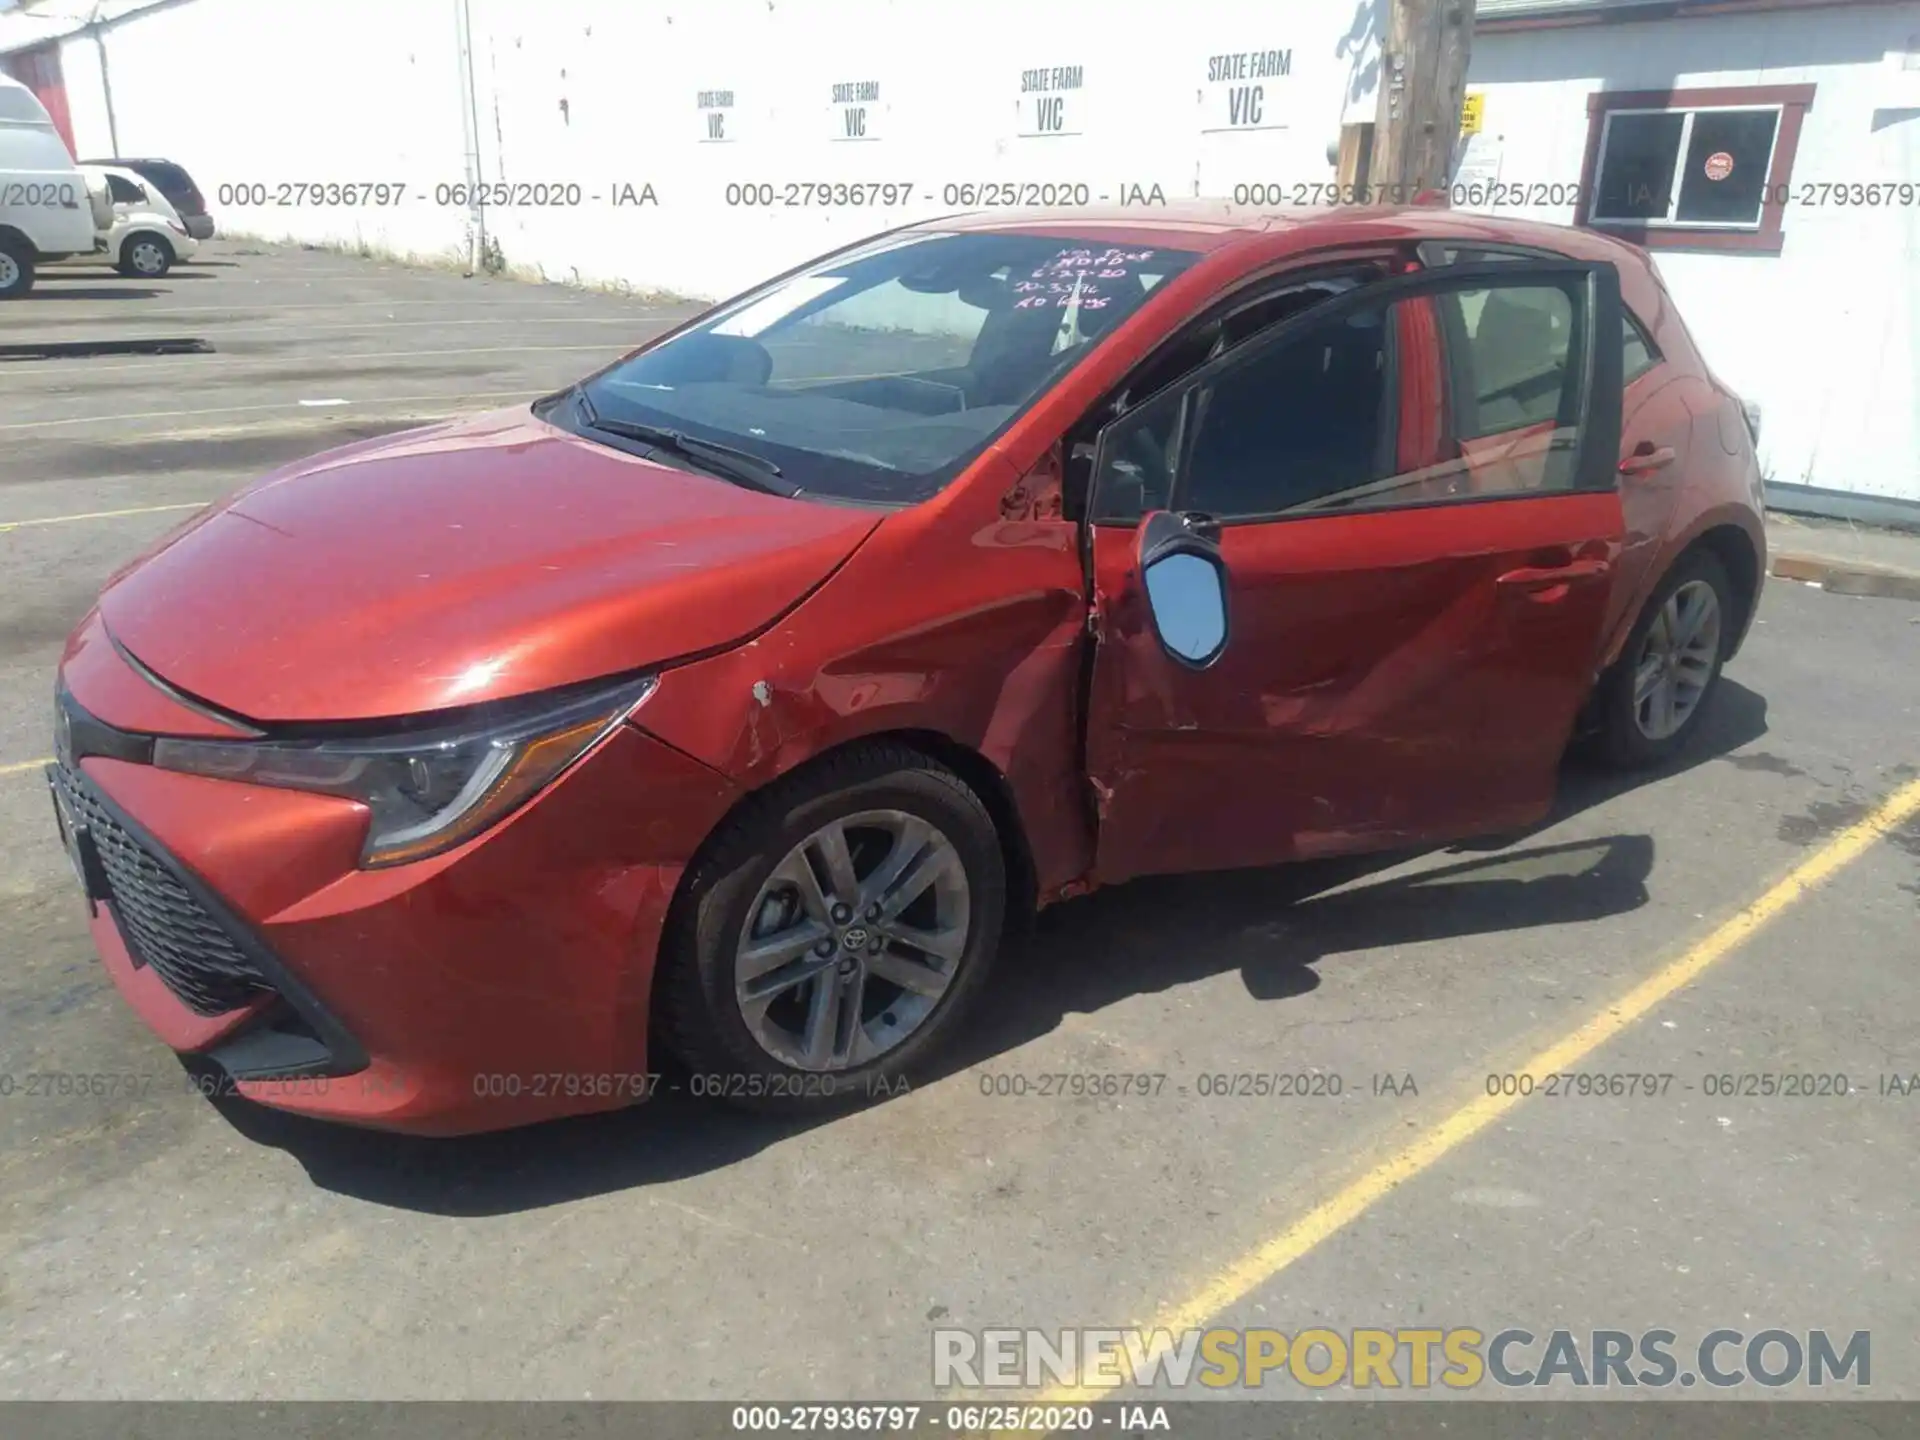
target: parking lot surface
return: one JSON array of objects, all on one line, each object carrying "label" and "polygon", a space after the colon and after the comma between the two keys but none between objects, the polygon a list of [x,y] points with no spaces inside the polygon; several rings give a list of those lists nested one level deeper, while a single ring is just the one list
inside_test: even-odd
[{"label": "parking lot surface", "polygon": [[[0,357],[54,341],[198,340],[206,353],[0,360],[0,1078],[0,1313],[0,1395],[19,1398],[896,1398],[930,1393],[933,1328],[1183,1325],[1673,1330],[1872,1332],[1872,1395],[1920,1399],[1920,1242],[1912,1181],[1920,1166],[1920,1005],[1920,605],[1774,582],[1695,751],[1671,772],[1621,781],[1570,766],[1552,822],[1527,835],[1423,854],[1136,883],[1054,908],[1004,961],[949,1073],[909,1094],[825,1123],[793,1126],[714,1110],[671,1091],[630,1112],[440,1143],[328,1128],[204,1096],[118,999],[93,956],[37,763],[48,753],[51,680],[63,640],[109,574],[206,501],[274,465],[353,438],[533,397],[603,364],[689,311],[624,297],[403,269],[353,257],[214,242],[200,263],[153,284],[73,270],[0,313]],[[1497,1092],[1539,1057],[1579,1075],[1668,1075],[1655,1094]],[[1739,1076],[1845,1076],[1811,1095],[1742,1092]],[[146,1077],[132,1093],[28,1082],[44,1075]],[[1308,1074],[1303,1096],[1231,1079]],[[1116,1096],[1085,1076],[1162,1077]]]}]

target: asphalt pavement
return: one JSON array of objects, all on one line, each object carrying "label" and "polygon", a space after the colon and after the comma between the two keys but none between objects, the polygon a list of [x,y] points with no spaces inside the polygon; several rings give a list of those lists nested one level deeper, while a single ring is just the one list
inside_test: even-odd
[{"label": "asphalt pavement", "polygon": [[[1673,1331],[1687,1344],[1714,1329],[1871,1332],[1873,1397],[1920,1399],[1920,1226],[1914,1222],[1920,1123],[1920,927],[1920,603],[1774,580],[1695,751],[1669,772],[1621,781],[1570,765],[1552,821],[1527,836],[1417,854],[1132,884],[1056,907],[1003,964],[947,1075],[868,1110],[807,1126],[734,1115],[670,1093],[631,1111],[468,1140],[430,1142],[330,1128],[203,1096],[119,1000],[92,955],[37,765],[47,753],[52,673],[65,636],[109,574],[207,501],[272,465],[354,438],[542,394],[631,348],[682,313],[618,296],[413,270],[345,256],[214,242],[201,263],[153,284],[76,271],[0,312],[0,356],[85,339],[202,341],[205,352],[0,360],[0,1398],[894,1398],[932,1394],[936,1328],[1195,1326]],[[1667,1076],[1628,1095],[1609,1082],[1501,1087],[1530,1074]],[[138,1094],[34,1083],[54,1074],[146,1076]],[[1119,1094],[1056,1077],[1159,1076]],[[1791,1094],[1744,1077],[1842,1076]]]}]

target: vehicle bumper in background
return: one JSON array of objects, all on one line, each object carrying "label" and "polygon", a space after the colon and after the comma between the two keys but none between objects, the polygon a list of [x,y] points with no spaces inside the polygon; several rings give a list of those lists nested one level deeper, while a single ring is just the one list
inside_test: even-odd
[{"label": "vehicle bumper in background", "polygon": [[214,223],[210,215],[183,216],[183,222],[191,238],[197,241],[203,241],[213,238],[215,231]]}]

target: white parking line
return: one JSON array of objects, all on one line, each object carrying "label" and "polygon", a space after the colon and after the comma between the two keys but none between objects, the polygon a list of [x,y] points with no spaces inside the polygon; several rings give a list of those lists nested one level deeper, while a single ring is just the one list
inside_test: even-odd
[{"label": "white parking line", "polygon": [[[545,304],[574,309],[585,308],[589,300],[539,299],[512,301],[489,297],[481,300],[468,296],[456,298],[427,300],[377,299],[318,302],[281,303],[266,300],[242,301],[221,305],[172,306],[141,310],[141,316],[223,313],[261,308],[279,311],[316,310],[339,310],[359,308],[414,308],[426,306],[458,306],[471,308],[478,302],[502,309],[532,309]],[[613,301],[624,297],[607,295],[599,298]]]},{"label": "white parking line", "polygon": [[12,521],[0,521],[0,534],[25,528],[40,527],[82,521],[107,519],[183,510],[199,510],[211,501],[192,501],[101,511],[32,518]]},{"label": "white parking line", "polygon": [[193,357],[157,358],[151,361],[107,364],[79,361],[58,365],[35,363],[33,370],[22,372],[30,378],[79,374],[90,376],[127,371],[149,372],[166,369],[252,366],[261,368],[260,380],[269,381],[275,378],[268,366],[277,363],[305,366],[371,360],[394,360],[504,354],[616,352],[615,345],[596,345],[467,347],[406,352],[381,351],[287,356],[282,359],[251,355],[216,352]]},{"label": "white parking line", "polygon": [[[15,432],[78,426],[105,426],[124,421],[152,419],[176,419],[207,415],[285,411],[298,413],[297,401],[284,400],[268,404],[160,411],[132,412],[115,415],[97,415],[48,420],[0,424],[0,432]],[[549,393],[546,389],[525,388],[516,390],[447,395],[383,396],[356,403],[374,407],[394,405],[432,403],[456,410],[477,402],[526,399]],[[147,439],[170,438],[163,436],[141,436]]]},{"label": "white parking line", "polygon": [[[487,318],[393,321],[372,320],[335,325],[303,324],[293,334],[297,339],[319,332],[344,331],[383,331],[400,328],[441,328],[482,325],[613,325],[636,327],[650,323],[643,317],[501,317]],[[247,326],[220,326],[212,332],[216,339],[245,334],[287,335],[289,331],[285,325],[264,324]],[[116,329],[114,339],[144,339],[152,333]],[[143,312],[137,319],[144,322],[152,312]],[[131,315],[126,322],[130,326],[138,322]],[[171,339],[173,332],[160,332]],[[662,326],[679,322],[663,321]]]}]

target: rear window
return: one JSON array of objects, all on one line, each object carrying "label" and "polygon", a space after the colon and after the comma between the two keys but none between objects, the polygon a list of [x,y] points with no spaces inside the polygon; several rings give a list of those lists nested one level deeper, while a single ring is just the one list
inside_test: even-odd
[{"label": "rear window", "polygon": [[163,193],[171,197],[176,194],[186,194],[194,189],[193,183],[187,172],[178,165],[165,162],[143,162],[133,167],[159,187]]}]

